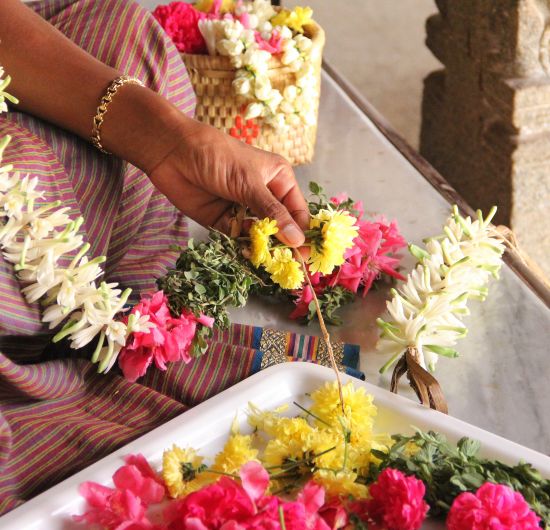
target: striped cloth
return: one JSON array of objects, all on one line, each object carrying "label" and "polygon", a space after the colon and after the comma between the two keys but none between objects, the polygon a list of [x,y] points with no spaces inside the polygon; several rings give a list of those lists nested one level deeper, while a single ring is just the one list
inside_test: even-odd
[{"label": "striped cloth", "polygon": [[[39,304],[28,304],[22,296],[12,266],[0,257],[0,515],[109,453],[269,364],[290,360],[320,361],[321,350],[317,338],[284,334],[275,341],[273,333],[249,326],[236,326],[215,333],[207,354],[187,365],[173,363],[165,373],[153,369],[137,383],[130,383],[115,372],[99,376],[84,352],[69,351],[66,346],[51,346],[51,333],[41,324]],[[118,159],[102,155],[82,139],[25,114],[13,112],[0,118],[0,137],[8,133],[14,138],[5,154],[5,163],[16,162],[19,170],[39,177],[40,187],[48,201],[61,200],[73,217],[84,216],[83,235],[91,245],[90,256],[107,255],[106,278],[138,293],[153,289],[155,281],[176,258],[169,245],[184,243],[187,237],[185,220],[138,169]],[[179,54],[151,16],[136,4],[125,0],[45,0],[28,4],[83,49],[126,74],[136,76],[191,116],[194,108],[194,94]],[[341,368],[356,376],[358,349],[342,345]]]}]

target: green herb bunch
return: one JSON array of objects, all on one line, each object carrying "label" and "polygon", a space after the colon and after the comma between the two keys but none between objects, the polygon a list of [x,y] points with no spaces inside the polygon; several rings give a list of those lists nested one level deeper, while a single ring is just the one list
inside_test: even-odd
[{"label": "green herb bunch", "polygon": [[169,270],[167,274],[157,281],[158,287],[163,290],[168,299],[171,312],[175,315],[179,315],[185,309],[192,311],[196,315],[203,314],[215,318],[215,326],[225,328],[229,325],[228,307],[243,307],[246,303],[252,286],[261,281],[242,256],[237,240],[232,239],[217,231],[211,230],[207,241],[201,242],[190,240],[188,246],[182,249],[175,268]]},{"label": "green herb bunch", "polygon": [[390,467],[415,476],[423,481],[426,487],[426,500],[430,506],[430,516],[445,515],[449,510],[453,501],[460,493],[468,491],[475,492],[485,481],[505,485],[521,493],[529,505],[542,519],[546,529],[550,529],[550,480],[544,479],[538,471],[530,464],[521,462],[513,467],[499,461],[486,459],[479,456],[480,442],[467,438],[462,438],[456,445],[449,443],[443,435],[432,431],[426,432],[417,431],[414,436],[397,435],[391,436],[395,442],[388,453],[373,450],[373,455],[381,460],[380,465],[372,468],[369,480],[375,481],[377,475],[385,468]]}]

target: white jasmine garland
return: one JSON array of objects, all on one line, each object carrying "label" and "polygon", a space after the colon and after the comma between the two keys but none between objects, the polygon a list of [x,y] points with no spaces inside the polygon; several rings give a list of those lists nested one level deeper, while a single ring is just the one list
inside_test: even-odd
[{"label": "white jasmine garland", "polygon": [[384,372],[391,365],[409,348],[415,348],[418,353],[418,360],[422,367],[433,371],[439,356],[455,357],[459,354],[454,348],[456,341],[466,335],[467,329],[462,322],[462,317],[469,314],[467,303],[470,298],[484,300],[488,293],[487,285],[491,277],[497,278],[502,264],[503,244],[490,227],[490,222],[496,211],[496,206],[485,219],[479,210],[475,219],[461,217],[456,206],[445,225],[443,235],[427,240],[425,250],[411,244],[410,249],[419,262],[400,289],[392,289],[393,298],[387,302],[387,309],[391,318],[387,320],[378,319],[377,323],[382,331],[377,350],[392,356],[380,371]]},{"label": "white jasmine garland", "polygon": [[[1,167],[2,155],[10,140],[9,136],[0,140],[0,211],[6,222],[0,221],[0,243],[5,259],[13,264],[21,282],[27,285],[21,290],[28,302],[33,303],[40,300],[47,306],[42,316],[42,321],[49,324],[51,330],[68,318],[68,322],[54,338],[54,342],[69,337],[72,348],[81,348],[100,336],[93,358],[94,363],[99,361],[99,371],[106,372],[112,367],[120,351],[136,325],[142,330],[148,331],[147,317],[137,318],[133,315],[126,324],[116,319],[126,303],[131,292],[130,288],[121,293],[116,284],[101,283],[98,288],[95,282],[104,273],[100,265],[106,259],[102,256],[89,260],[86,255],[90,247],[79,232],[84,219],[71,220],[67,213],[70,208],[59,208],[60,202],[40,205],[44,193],[37,191],[37,179],[14,172],[12,165]],[[61,265],[73,256],[68,265]]]}]

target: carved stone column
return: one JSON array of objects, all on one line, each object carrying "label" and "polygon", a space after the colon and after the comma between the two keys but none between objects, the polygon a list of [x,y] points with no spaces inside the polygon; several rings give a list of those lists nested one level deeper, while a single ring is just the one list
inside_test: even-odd
[{"label": "carved stone column", "polygon": [[443,70],[434,72],[425,79],[420,148],[421,152],[465,198],[472,207],[486,210],[494,204],[499,205],[498,222],[507,224],[514,230],[522,247],[543,269],[550,278],[550,0],[435,0],[440,12],[427,20],[427,45],[444,66]]}]

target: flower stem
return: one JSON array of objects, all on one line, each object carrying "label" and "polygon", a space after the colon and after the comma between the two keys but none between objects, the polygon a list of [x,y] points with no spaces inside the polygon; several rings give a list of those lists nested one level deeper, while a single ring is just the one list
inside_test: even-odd
[{"label": "flower stem", "polygon": [[318,298],[316,294],[310,279],[305,262],[300,252],[296,249],[293,250],[296,257],[301,264],[304,271],[305,278],[312,293],[315,306],[321,329],[333,370],[335,374],[338,386],[341,410],[344,416],[346,416],[345,411],[341,379],[335,358],[328,330],[327,330],[321,310]]}]

